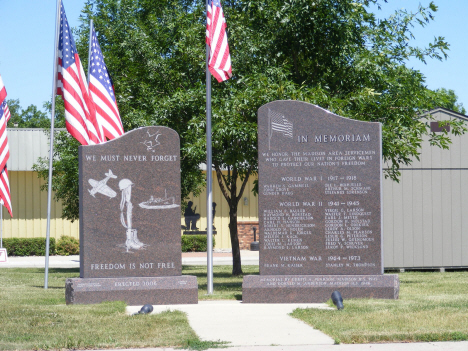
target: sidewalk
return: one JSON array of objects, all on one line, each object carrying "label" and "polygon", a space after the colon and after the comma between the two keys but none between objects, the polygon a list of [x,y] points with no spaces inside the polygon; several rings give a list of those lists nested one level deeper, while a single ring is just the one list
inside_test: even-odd
[{"label": "sidewalk", "polygon": [[[178,310],[186,313],[190,325],[202,340],[215,341],[219,340],[229,342],[228,346],[257,346],[280,345],[334,345],[333,339],[323,333],[288,315],[296,308],[309,308],[332,309],[325,304],[312,303],[306,304],[244,304],[240,301],[224,300],[220,301],[201,301],[193,305],[162,305],[154,306],[153,313],[159,313],[168,310]],[[139,311],[142,306],[127,306],[127,313],[132,314]]]},{"label": "sidewalk", "polygon": [[[0,268],[45,268],[45,256],[29,256],[23,257],[13,256],[9,256],[7,263],[0,263]],[[79,268],[80,260],[79,255],[65,256],[57,256],[49,256],[49,268]],[[207,252],[191,252],[189,253],[182,253],[182,265],[207,265]],[[259,259],[259,251],[253,251],[241,250],[241,259],[242,265],[258,265]],[[232,265],[232,253],[223,251],[217,252],[217,251],[213,253],[213,265]]]},{"label": "sidewalk", "polygon": [[[205,351],[218,351],[222,350],[233,351],[468,351],[468,342],[462,341],[464,342],[439,342],[417,343],[400,343],[378,344],[351,344],[329,345],[310,345],[288,346],[279,346],[275,345],[265,346],[251,346],[231,347],[220,349],[209,349]],[[143,351],[180,351],[180,349],[168,348],[147,348]],[[142,351],[142,349],[128,349],[125,351]],[[123,351],[121,350],[113,350],[109,349],[108,351]]]}]

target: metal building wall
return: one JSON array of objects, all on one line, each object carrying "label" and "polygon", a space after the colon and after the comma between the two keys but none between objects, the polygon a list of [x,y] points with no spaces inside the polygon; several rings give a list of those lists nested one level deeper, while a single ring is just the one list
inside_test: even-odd
[{"label": "metal building wall", "polygon": [[[49,136],[41,129],[8,128],[7,132],[10,151],[10,157],[7,163],[12,205],[13,219],[2,205],[2,234],[4,238],[21,237],[45,237],[47,220],[47,192],[39,190],[44,181],[39,179],[36,172],[32,171],[32,167],[39,157],[48,157],[49,147]],[[58,238],[63,235],[79,238],[79,226],[78,221],[72,222],[61,219],[62,206],[60,202],[52,201],[51,216],[51,237]]]},{"label": "metal building wall", "polygon": [[48,157],[49,149],[49,136],[45,133],[43,129],[33,128],[8,128],[7,131],[10,153],[10,157],[7,163],[8,171],[32,171],[32,165],[37,162],[38,157]]},{"label": "metal building wall", "polygon": [[[396,183],[387,178],[384,182],[383,206],[384,216],[384,267],[389,268],[420,268],[457,267],[468,266],[468,206],[468,140],[468,135],[451,136],[452,141],[449,150],[443,150],[437,147],[430,147],[428,140],[423,141],[420,161],[415,160],[411,166],[402,166],[400,183]],[[455,118],[465,119],[465,116],[440,108],[430,112],[439,121]]]},{"label": "metal building wall", "polygon": [[[40,186],[45,182],[37,177],[37,173],[32,171],[8,171],[9,176],[12,204],[13,218],[11,218],[7,210],[2,206],[3,224],[3,238],[27,238],[46,237],[47,213],[47,191],[40,191]],[[79,225],[78,221],[72,222],[61,219],[62,209],[62,205],[60,202],[52,201],[51,216],[51,226],[50,235],[57,239],[64,235],[71,236],[79,239]]]}]

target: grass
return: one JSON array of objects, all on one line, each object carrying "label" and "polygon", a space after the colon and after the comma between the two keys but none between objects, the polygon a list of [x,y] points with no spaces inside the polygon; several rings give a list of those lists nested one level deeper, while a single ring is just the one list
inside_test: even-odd
[{"label": "grass", "polygon": [[[193,275],[197,277],[198,286],[199,292],[198,296],[199,300],[242,300],[242,287],[243,275],[233,277],[231,274],[232,270],[232,266],[213,266],[213,295],[207,295],[207,275],[206,266],[183,266],[183,275]],[[243,266],[242,268],[244,275],[258,275],[258,266]]]},{"label": "grass", "polygon": [[[95,305],[65,305],[65,279],[79,276],[79,269],[49,269],[49,289],[44,290],[44,269],[0,269],[0,350],[77,349],[162,347],[169,346],[196,349],[223,347],[223,342],[201,341],[189,325],[185,314],[177,311],[165,312],[160,314],[131,316],[125,315],[125,304],[121,302],[104,303]],[[332,310],[296,309],[291,315],[330,335],[337,343],[403,342],[468,340],[468,272],[408,272],[400,274],[400,300],[345,299],[343,311]],[[231,266],[214,266],[214,295],[206,295],[206,266],[183,266],[183,275],[197,275],[200,300],[242,299],[242,276],[231,277]],[[244,274],[258,274],[258,266],[243,266]]]},{"label": "grass", "polygon": [[[408,272],[399,274],[400,282],[400,300],[349,299],[344,301],[344,309],[340,311],[334,310],[299,309],[295,310],[292,315],[329,335],[336,341],[343,343],[414,342],[455,341],[468,340],[468,272],[452,272],[448,273],[430,272]],[[330,306],[335,306],[329,301]]]},{"label": "grass", "polygon": [[44,281],[44,269],[1,269],[0,274],[0,315],[2,319],[0,326],[0,350],[76,349],[164,347],[169,346],[196,349],[205,349],[223,344],[218,342],[201,341],[189,325],[185,313],[173,311],[150,315],[129,316],[125,314],[125,302],[112,302],[93,305],[65,305],[65,278],[79,277],[79,269],[50,269],[48,289],[43,289]]}]

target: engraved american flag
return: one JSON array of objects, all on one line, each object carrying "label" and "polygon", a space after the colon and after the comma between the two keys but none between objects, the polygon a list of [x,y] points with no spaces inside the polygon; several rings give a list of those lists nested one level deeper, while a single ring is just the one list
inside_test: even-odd
[{"label": "engraved american flag", "polygon": [[289,120],[285,118],[285,116],[277,112],[273,111],[269,109],[268,112],[271,128],[272,133],[274,131],[282,133],[285,137],[293,138],[293,125]]}]

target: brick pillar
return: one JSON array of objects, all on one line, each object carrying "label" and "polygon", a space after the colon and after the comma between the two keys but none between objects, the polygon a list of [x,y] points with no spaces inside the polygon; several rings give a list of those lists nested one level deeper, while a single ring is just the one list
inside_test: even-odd
[{"label": "brick pillar", "polygon": [[250,245],[252,241],[253,243],[254,237],[252,226],[257,228],[257,242],[259,239],[259,222],[257,221],[238,221],[237,226],[239,242],[239,245],[241,250],[250,250]]}]

